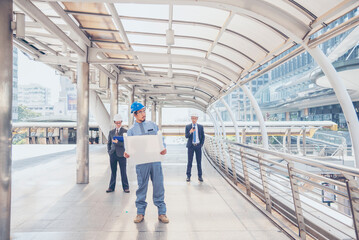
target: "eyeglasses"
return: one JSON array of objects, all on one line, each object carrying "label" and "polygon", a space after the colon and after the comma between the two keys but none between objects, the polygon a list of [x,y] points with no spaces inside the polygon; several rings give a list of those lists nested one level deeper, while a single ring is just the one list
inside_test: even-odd
[{"label": "eyeglasses", "polygon": [[115,124],[121,124],[123,122],[121,121],[116,121]]},{"label": "eyeglasses", "polygon": [[147,111],[143,110],[139,110],[141,111],[137,111],[137,114],[143,114]]}]

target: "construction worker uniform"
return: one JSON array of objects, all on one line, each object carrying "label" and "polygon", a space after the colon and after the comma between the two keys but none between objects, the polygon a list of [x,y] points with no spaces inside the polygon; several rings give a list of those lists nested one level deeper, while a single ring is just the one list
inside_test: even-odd
[{"label": "construction worker uniform", "polygon": [[[166,205],[164,201],[164,193],[165,193],[163,180],[164,181],[161,162],[159,160],[158,162],[154,162],[136,165],[136,171],[138,183],[138,188],[136,192],[137,197],[136,202],[137,214],[145,215],[145,211],[147,206],[146,198],[148,186],[149,179],[150,177],[153,184],[153,200],[154,204],[158,207],[158,215],[166,215]],[[128,130],[127,134],[128,136],[151,135],[157,135],[158,130],[158,126],[153,122],[149,121],[145,121],[141,123],[135,122],[133,126]]]}]

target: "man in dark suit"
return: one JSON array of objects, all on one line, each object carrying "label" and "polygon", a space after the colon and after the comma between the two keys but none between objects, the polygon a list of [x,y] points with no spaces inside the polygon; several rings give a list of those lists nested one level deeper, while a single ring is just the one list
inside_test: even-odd
[{"label": "man in dark suit", "polygon": [[194,113],[191,114],[191,119],[192,123],[186,126],[185,131],[185,137],[188,138],[187,144],[186,146],[188,149],[188,159],[187,170],[186,175],[187,173],[187,177],[186,181],[189,182],[191,177],[191,172],[194,153],[196,154],[197,167],[198,173],[198,180],[203,183],[202,172],[201,161],[202,151],[201,149],[204,143],[205,139],[204,131],[202,125],[198,124],[197,123],[198,118],[198,114]]},{"label": "man in dark suit", "polygon": [[[109,187],[106,191],[107,193],[115,191],[116,182],[117,168],[117,163],[119,164],[121,176],[122,185],[124,192],[129,193],[129,187],[127,175],[126,170],[127,161],[124,156],[124,149],[123,134],[127,132],[127,130],[121,127],[123,118],[120,116],[122,115],[116,114],[113,119],[116,127],[109,132],[107,148],[110,159],[111,173],[111,177]],[[113,138],[115,137],[120,139]]]}]

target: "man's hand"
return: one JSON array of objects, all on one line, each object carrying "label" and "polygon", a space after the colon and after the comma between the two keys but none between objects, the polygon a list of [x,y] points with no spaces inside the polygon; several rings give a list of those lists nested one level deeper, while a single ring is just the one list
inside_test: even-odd
[{"label": "man's hand", "polygon": [[160,152],[161,155],[165,155],[167,152],[167,150],[165,149]]},{"label": "man's hand", "polygon": [[190,131],[190,133],[193,133],[195,130],[193,127]]},{"label": "man's hand", "polygon": [[129,158],[131,156],[125,152],[124,151],[124,156],[125,158]]},{"label": "man's hand", "polygon": [[112,142],[116,144],[118,143],[118,140],[116,139],[112,139]]}]

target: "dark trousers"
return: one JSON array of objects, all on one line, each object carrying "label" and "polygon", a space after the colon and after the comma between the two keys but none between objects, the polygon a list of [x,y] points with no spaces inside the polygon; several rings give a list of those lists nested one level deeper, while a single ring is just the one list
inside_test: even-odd
[{"label": "dark trousers", "polygon": [[125,157],[119,157],[115,154],[117,153],[114,153],[110,155],[111,176],[109,187],[109,188],[114,190],[116,185],[117,167],[117,163],[118,163],[120,168],[121,178],[123,190],[128,189],[129,189],[128,179],[127,176],[126,169],[127,161]]},{"label": "dark trousers", "polygon": [[188,157],[187,170],[186,175],[187,173],[187,177],[191,177],[191,172],[193,159],[194,153],[196,154],[196,158],[198,174],[198,177],[202,177],[201,157],[202,156],[201,145],[199,144],[195,146],[193,146],[193,145],[188,148]]}]

